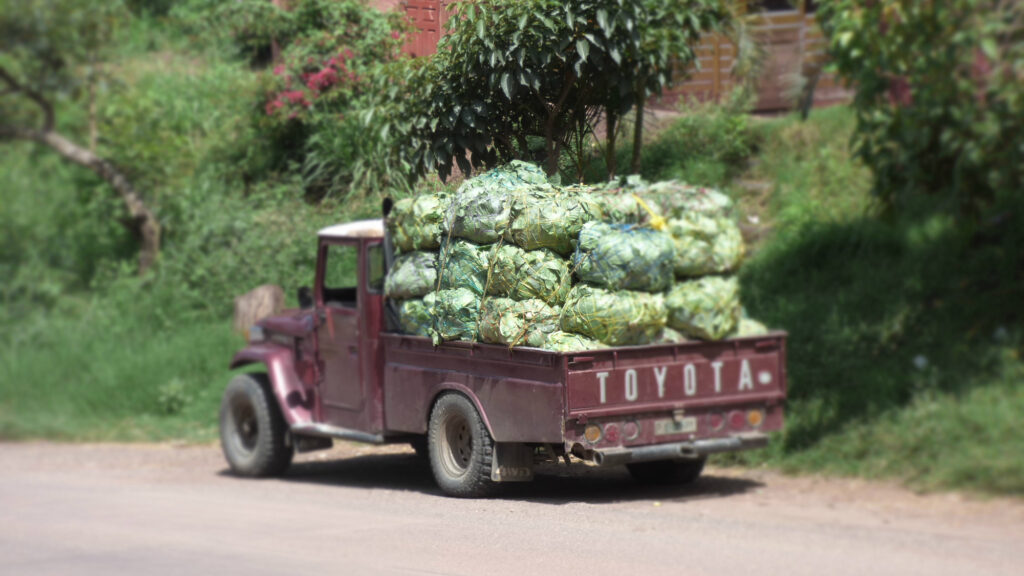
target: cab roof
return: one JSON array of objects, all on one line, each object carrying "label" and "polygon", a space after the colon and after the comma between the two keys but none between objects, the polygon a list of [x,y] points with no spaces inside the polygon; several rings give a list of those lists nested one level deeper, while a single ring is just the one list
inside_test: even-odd
[{"label": "cab roof", "polygon": [[334,225],[321,229],[318,234],[320,237],[331,238],[382,238],[384,235],[384,226],[383,219],[373,219],[363,220]]}]

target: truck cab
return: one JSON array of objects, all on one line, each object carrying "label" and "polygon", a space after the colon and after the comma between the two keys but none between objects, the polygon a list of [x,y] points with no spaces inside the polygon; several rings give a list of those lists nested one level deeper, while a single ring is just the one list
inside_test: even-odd
[{"label": "truck cab", "polygon": [[230,380],[220,411],[221,446],[232,470],[247,477],[284,474],[295,453],[329,447],[335,438],[377,444],[407,442],[428,458],[439,487],[450,496],[480,496],[491,492],[499,482],[532,480],[534,463],[583,460],[599,466],[626,466],[638,480],[688,482],[697,478],[708,454],[764,446],[771,431],[781,429],[785,394],[785,333],[721,341],[623,347],[570,353],[469,342],[449,342],[435,346],[429,339],[390,331],[383,285],[391,255],[382,219],[329,226],[318,233],[316,271],[312,288],[300,290],[300,308],[261,321],[251,330],[249,345],[235,355],[231,368],[256,367]]}]

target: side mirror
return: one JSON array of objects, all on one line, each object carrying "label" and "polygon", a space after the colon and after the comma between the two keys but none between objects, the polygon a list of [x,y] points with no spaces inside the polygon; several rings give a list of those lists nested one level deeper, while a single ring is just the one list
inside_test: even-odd
[{"label": "side mirror", "polygon": [[306,285],[298,289],[297,294],[297,299],[301,309],[310,309],[314,307],[314,303],[312,289]]}]

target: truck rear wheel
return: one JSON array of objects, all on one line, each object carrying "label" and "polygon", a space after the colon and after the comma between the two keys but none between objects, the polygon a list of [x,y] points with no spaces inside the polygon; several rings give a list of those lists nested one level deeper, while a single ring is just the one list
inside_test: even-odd
[{"label": "truck rear wheel", "polygon": [[220,431],[222,450],[233,472],[242,476],[255,477],[278,476],[286,471],[293,459],[293,449],[286,444],[287,425],[271,392],[269,380],[265,374],[246,373],[235,376],[227,386],[220,409]]},{"label": "truck rear wheel", "polygon": [[627,469],[634,479],[642,483],[655,484],[686,484],[694,482],[700,475],[705,465],[705,458],[677,460],[666,460],[626,464]]},{"label": "truck rear wheel", "polygon": [[455,393],[449,393],[440,397],[434,406],[429,422],[428,439],[430,464],[437,484],[447,495],[459,497],[482,497],[491,492],[494,486],[491,476],[491,469],[493,458],[493,442],[488,431],[474,405],[465,396]]}]

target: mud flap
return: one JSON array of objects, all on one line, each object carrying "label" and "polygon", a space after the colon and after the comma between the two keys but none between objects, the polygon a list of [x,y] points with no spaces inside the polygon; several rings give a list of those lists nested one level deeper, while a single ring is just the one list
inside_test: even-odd
[{"label": "mud flap", "polygon": [[494,447],[494,458],[491,469],[491,479],[496,482],[529,481],[533,480],[533,448],[527,445],[519,443],[496,443]]}]

